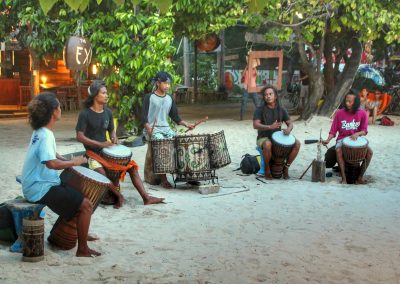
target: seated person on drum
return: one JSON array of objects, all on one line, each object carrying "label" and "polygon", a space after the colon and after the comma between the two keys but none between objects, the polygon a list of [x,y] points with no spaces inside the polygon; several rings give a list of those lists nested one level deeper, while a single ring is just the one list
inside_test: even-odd
[{"label": "seated person on drum", "polygon": [[[151,93],[146,95],[143,102],[142,121],[144,128],[143,132],[148,140],[159,139],[168,139],[176,136],[176,133],[171,128],[168,122],[168,117],[170,117],[176,124],[184,126],[192,130],[195,126],[184,121],[180,117],[175,103],[171,96],[167,94],[170,87],[171,77],[167,72],[159,71],[153,79],[154,88],[155,90]],[[161,184],[164,188],[172,188],[171,184],[167,180],[166,174],[160,174]]]},{"label": "seated person on drum", "polygon": [[24,164],[22,174],[22,187],[24,196],[28,201],[43,204],[47,206],[58,215],[67,220],[77,217],[77,223],[78,245],[76,256],[81,257],[99,256],[101,254],[89,248],[87,244],[87,240],[96,240],[88,234],[92,213],[92,203],[79,191],[62,183],[58,175],[57,171],[86,163],[87,159],[84,156],[74,157],[70,160],[67,160],[56,152],[56,145],[53,131],[56,123],[61,117],[61,111],[60,104],[55,95],[51,93],[41,93],[30,102],[28,108],[29,118],[29,122],[34,131],[33,131]]},{"label": "seated person on drum", "polygon": [[[265,166],[265,177],[268,179],[272,179],[270,167],[270,162],[272,155],[272,134],[277,131],[281,130],[282,122],[286,122],[287,128],[283,130],[284,135],[289,135],[294,127],[286,109],[279,105],[277,89],[272,86],[265,86],[261,91],[263,98],[264,104],[256,109],[253,118],[253,128],[258,130],[257,142],[257,146],[262,148]],[[296,138],[295,143],[290,153],[284,166],[283,175],[284,179],[289,179],[289,174],[288,170],[291,164],[295,160],[300,148],[300,143]]]},{"label": "seated person on drum", "polygon": [[[349,93],[345,96],[343,104],[344,108],[337,111],[333,120],[329,134],[327,139],[322,141],[322,144],[326,145],[338,134],[336,141],[336,155],[339,166],[342,179],[341,183],[347,184],[345,172],[345,164],[342,149],[343,139],[350,136],[354,141],[360,136],[365,136],[368,132],[368,117],[366,112],[360,108],[360,101],[359,92],[352,88]],[[372,150],[368,147],[366,160],[361,167],[362,171],[358,177],[356,183],[364,183],[363,176],[372,158]]]},{"label": "seated person on drum", "polygon": [[[118,141],[114,127],[112,112],[106,105],[107,101],[108,101],[107,90],[103,81],[95,80],[88,89],[89,95],[85,102],[85,109],[80,113],[76,127],[76,139],[80,142],[84,144],[85,149],[93,152],[99,154],[103,148],[109,147],[118,143]],[[128,171],[133,184],[142,198],[145,205],[161,203],[164,199],[152,197],[146,192],[141,179],[137,170],[132,167]],[[94,170],[105,176],[107,175],[101,163],[92,158],[88,159],[89,168]],[[113,206],[117,208],[121,207],[123,202],[123,195],[117,190],[112,188],[111,193],[115,195],[117,199],[117,203]],[[107,130],[110,135],[112,143],[106,140],[106,135]],[[112,180],[113,184],[117,187],[119,186],[119,181]]]}]

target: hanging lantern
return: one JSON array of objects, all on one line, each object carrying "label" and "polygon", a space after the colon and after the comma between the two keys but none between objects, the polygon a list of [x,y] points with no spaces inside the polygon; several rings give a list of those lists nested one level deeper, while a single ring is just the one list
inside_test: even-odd
[{"label": "hanging lantern", "polygon": [[219,37],[215,34],[208,34],[204,39],[198,40],[196,42],[197,48],[201,51],[206,52],[210,52],[216,49],[220,45],[220,41]]},{"label": "hanging lantern", "polygon": [[84,70],[90,65],[92,54],[91,44],[89,40],[84,37],[74,36],[70,36],[67,41],[64,47],[64,53],[63,51],[64,58],[64,62],[67,68],[76,71]]}]

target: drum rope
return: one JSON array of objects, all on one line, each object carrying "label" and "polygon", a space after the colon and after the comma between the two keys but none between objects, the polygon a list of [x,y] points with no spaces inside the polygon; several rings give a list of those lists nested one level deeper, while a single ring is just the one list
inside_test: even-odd
[{"label": "drum rope", "polygon": [[126,172],[132,168],[138,170],[139,168],[138,164],[133,160],[130,160],[128,164],[125,166],[108,162],[102,157],[94,152],[90,150],[86,150],[86,155],[102,164],[106,169],[117,171],[121,171],[120,177],[120,181],[124,182],[124,178],[126,174]]}]

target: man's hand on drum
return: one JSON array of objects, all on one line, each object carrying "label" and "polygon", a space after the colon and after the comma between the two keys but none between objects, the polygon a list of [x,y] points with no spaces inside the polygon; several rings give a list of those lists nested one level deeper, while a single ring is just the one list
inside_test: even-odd
[{"label": "man's hand on drum", "polygon": [[106,142],[99,142],[99,147],[102,148],[106,148],[110,147],[114,145],[114,143],[109,141],[104,141]]},{"label": "man's hand on drum", "polygon": [[87,163],[87,158],[83,156],[75,156],[77,157],[72,157],[71,161],[72,161],[74,166],[78,166],[82,164]]},{"label": "man's hand on drum", "polygon": [[280,126],[281,128],[282,122],[278,122],[277,120],[272,124],[270,126],[271,130],[278,129]]},{"label": "man's hand on drum", "polygon": [[117,137],[116,136],[112,136],[111,138],[111,142],[114,144],[119,144],[119,141]]},{"label": "man's hand on drum", "polygon": [[285,129],[283,129],[283,133],[286,135],[289,135],[291,131],[291,129],[287,128]]},{"label": "man's hand on drum", "polygon": [[353,140],[357,140],[357,139],[360,135],[358,132],[353,134],[352,134],[350,138]]}]

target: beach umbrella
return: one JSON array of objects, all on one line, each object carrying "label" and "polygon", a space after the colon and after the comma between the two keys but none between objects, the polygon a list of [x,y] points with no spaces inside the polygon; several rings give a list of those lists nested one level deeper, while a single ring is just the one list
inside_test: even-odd
[{"label": "beach umbrella", "polygon": [[373,80],[376,84],[380,86],[384,86],[385,85],[385,81],[383,76],[380,71],[367,64],[361,64],[358,68],[356,76],[356,78],[368,78]]},{"label": "beach umbrella", "polygon": [[352,88],[354,88],[358,90],[363,90],[361,89],[365,88],[369,91],[372,92],[376,90],[381,88],[383,86],[378,85],[375,81],[370,78],[358,77],[356,77],[353,83]]}]

